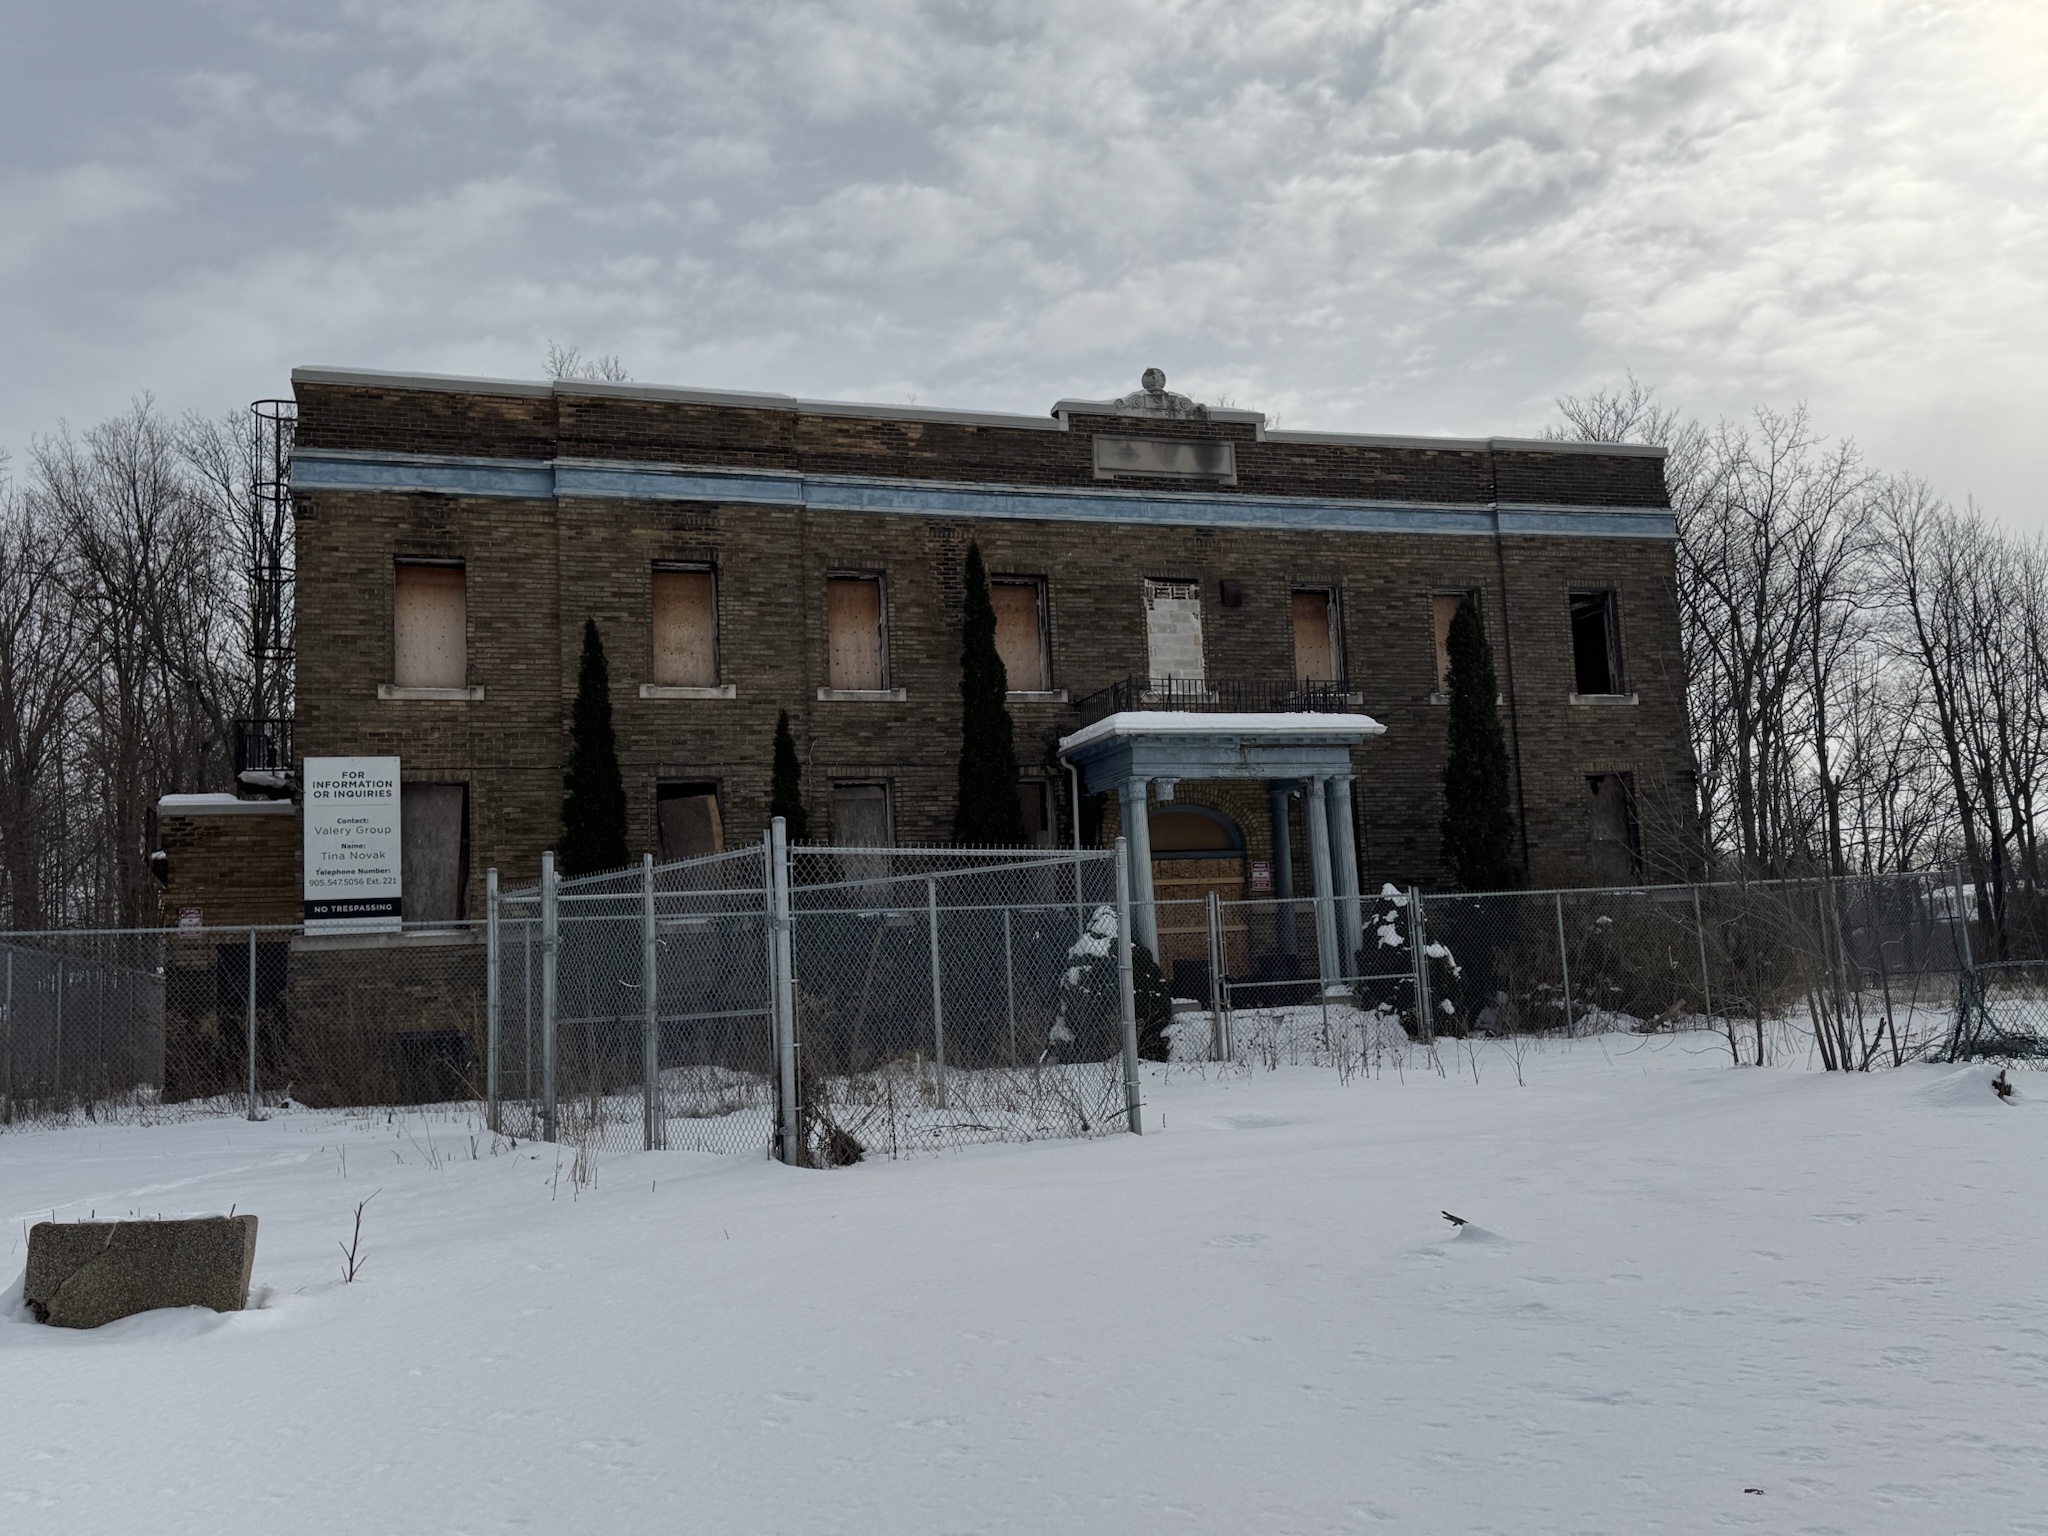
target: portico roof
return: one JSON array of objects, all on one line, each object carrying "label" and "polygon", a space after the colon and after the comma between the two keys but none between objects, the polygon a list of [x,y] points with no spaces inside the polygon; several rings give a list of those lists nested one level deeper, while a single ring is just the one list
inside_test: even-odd
[{"label": "portico roof", "polygon": [[1084,771],[1091,792],[1130,780],[1225,778],[1279,779],[1325,776],[1350,772],[1349,750],[1384,732],[1383,724],[1363,713],[1297,712],[1213,713],[1200,711],[1134,710],[1110,714],[1060,740],[1059,753]]}]

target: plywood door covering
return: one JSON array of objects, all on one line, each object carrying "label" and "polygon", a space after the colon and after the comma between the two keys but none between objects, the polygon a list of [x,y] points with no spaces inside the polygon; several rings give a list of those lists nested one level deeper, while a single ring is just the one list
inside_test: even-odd
[{"label": "plywood door covering", "polygon": [[1304,681],[1326,683],[1336,680],[1334,621],[1330,593],[1311,590],[1292,593],[1292,615],[1297,679]]}]

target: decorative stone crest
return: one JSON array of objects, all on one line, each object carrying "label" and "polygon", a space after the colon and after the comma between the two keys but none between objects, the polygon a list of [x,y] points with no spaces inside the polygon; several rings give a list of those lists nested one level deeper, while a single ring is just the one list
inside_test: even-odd
[{"label": "decorative stone crest", "polygon": [[1149,367],[1142,373],[1140,389],[1114,401],[1119,413],[1178,419],[1207,419],[1208,408],[1184,395],[1166,391],[1164,371],[1156,367]]}]

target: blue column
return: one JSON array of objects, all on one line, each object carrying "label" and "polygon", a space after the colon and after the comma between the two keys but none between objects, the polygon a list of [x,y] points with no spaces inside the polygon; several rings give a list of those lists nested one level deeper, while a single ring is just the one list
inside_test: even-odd
[{"label": "blue column", "polygon": [[1118,788],[1123,834],[1128,844],[1131,869],[1134,936],[1158,958],[1158,942],[1147,802],[1147,780],[1139,778],[1122,781]]},{"label": "blue column", "polygon": [[1333,776],[1328,785],[1327,808],[1334,858],[1340,933],[1338,957],[1344,974],[1351,974],[1362,928],[1362,907],[1352,804],[1352,775]]},{"label": "blue column", "polygon": [[1298,954],[1298,940],[1292,903],[1294,898],[1289,800],[1294,787],[1293,781],[1275,780],[1268,783],[1273,869],[1273,896],[1276,902],[1276,946],[1283,955]]},{"label": "blue column", "polygon": [[1309,839],[1315,926],[1318,954],[1318,974],[1326,986],[1344,972],[1344,967],[1337,963],[1337,925],[1334,909],[1334,886],[1327,812],[1325,808],[1328,779],[1317,775],[1310,783],[1305,805]]}]

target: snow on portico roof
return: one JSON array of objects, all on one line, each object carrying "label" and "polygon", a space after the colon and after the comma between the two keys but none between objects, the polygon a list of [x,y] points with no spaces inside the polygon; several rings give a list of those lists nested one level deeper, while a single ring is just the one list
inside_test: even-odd
[{"label": "snow on portico roof", "polygon": [[1195,711],[1137,711],[1115,712],[1060,740],[1058,750],[1062,755],[1109,737],[1160,736],[1226,736],[1286,739],[1304,736],[1364,738],[1384,733],[1385,727],[1373,717],[1360,713],[1282,712],[1274,713],[1215,713]]}]

